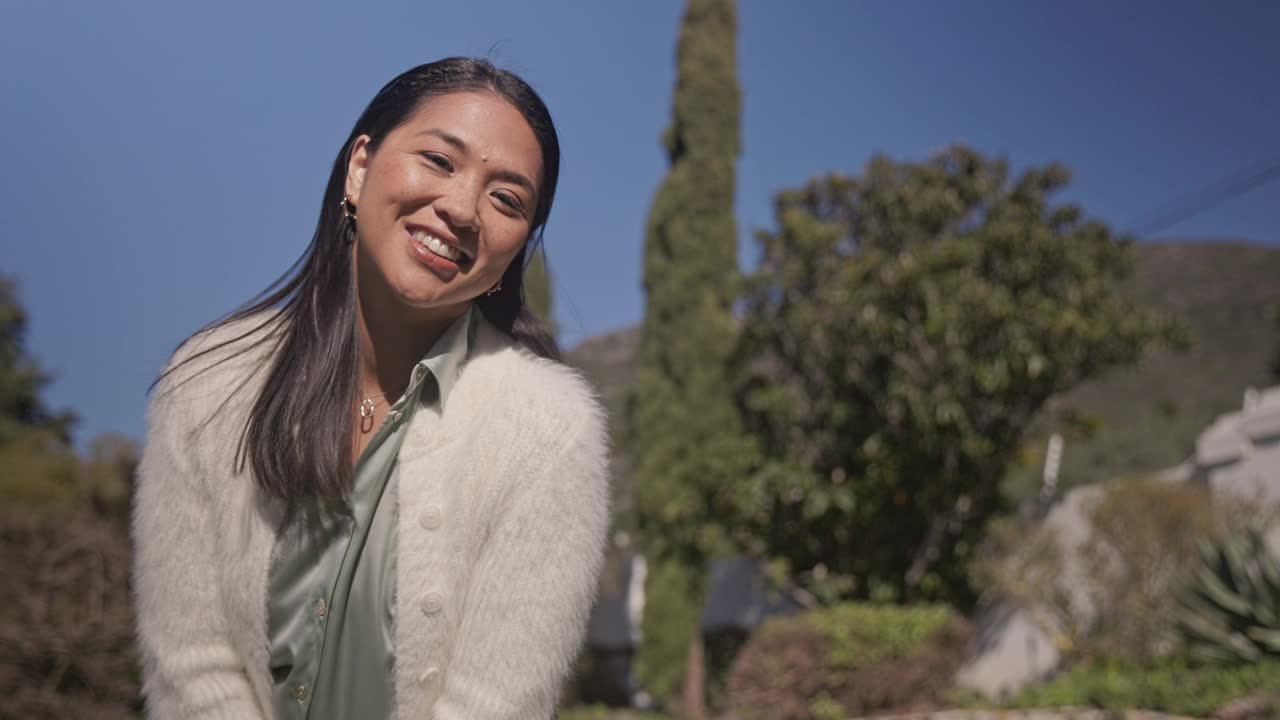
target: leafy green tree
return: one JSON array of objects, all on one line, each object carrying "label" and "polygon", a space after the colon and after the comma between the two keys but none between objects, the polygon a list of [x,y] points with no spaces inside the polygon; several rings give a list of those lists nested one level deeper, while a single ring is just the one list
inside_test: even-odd
[{"label": "leafy green tree", "polygon": [[[742,431],[728,370],[737,335],[732,307],[739,285],[733,206],[741,98],[736,73],[736,8],[733,0],[689,0],[683,19],[678,46],[673,122],[663,137],[671,168],[655,198],[649,218],[644,255],[644,286],[647,298],[634,392],[629,401],[631,454],[635,461],[634,495],[636,520],[646,554],[653,564],[644,625],[646,641],[640,656],[640,672],[653,690],[662,695],[673,689],[684,664],[680,659],[661,655],[660,646],[671,646],[673,634],[687,634],[686,715],[702,715],[703,651],[696,621],[705,596],[704,577],[708,560],[733,548],[740,518],[755,511],[741,486],[750,469],[752,444]],[[685,577],[687,587],[657,586],[658,578]],[[658,624],[673,617],[684,618],[683,622]]]},{"label": "leafy green tree", "polygon": [[532,312],[547,325],[553,336],[558,335],[558,331],[553,318],[553,308],[552,277],[544,249],[540,246],[537,251],[532,255],[527,264],[524,282],[524,289],[526,301]]},{"label": "leafy green tree", "polygon": [[25,351],[26,314],[18,299],[16,285],[11,278],[0,275],[0,499],[6,503],[41,506],[70,502],[79,496],[79,465],[69,446],[69,431],[74,419],[69,413],[54,413],[46,407],[40,397],[40,392],[50,379]]},{"label": "leafy green tree", "polygon": [[82,475],[86,493],[93,507],[99,514],[127,522],[135,473],[141,457],[141,449],[132,439],[115,433],[105,433],[94,438],[90,445],[88,455],[82,465]]},{"label": "leafy green tree", "polygon": [[25,352],[26,314],[18,299],[16,284],[11,278],[0,275],[0,444],[13,440],[20,432],[34,428],[46,429],[62,441],[66,441],[73,418],[70,414],[56,414],[47,409],[39,397],[40,390],[49,382],[49,378]]},{"label": "leafy green tree", "polygon": [[906,601],[942,599],[963,603],[973,599],[966,578],[967,563],[989,518],[1006,508],[998,486],[1030,423],[1051,397],[1114,366],[1134,362],[1150,344],[1177,338],[1177,327],[1131,300],[1121,289],[1131,271],[1131,241],[1084,217],[1077,206],[1050,203],[1050,196],[1068,183],[1068,170],[1058,165],[1030,169],[1012,178],[1007,163],[955,146],[922,163],[899,163],[877,156],[859,179],[832,174],[776,196],[777,231],[757,234],[764,257],[746,292],[740,375],[747,422],[767,457],[757,477],[767,493],[769,518],[760,537],[764,552],[823,599],[854,598]]}]

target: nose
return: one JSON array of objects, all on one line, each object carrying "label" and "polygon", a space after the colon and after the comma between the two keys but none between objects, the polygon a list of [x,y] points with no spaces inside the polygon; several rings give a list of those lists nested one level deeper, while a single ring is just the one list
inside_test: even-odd
[{"label": "nose", "polygon": [[473,231],[478,230],[478,213],[479,193],[478,189],[472,188],[470,183],[458,182],[451,187],[434,202],[437,214],[443,220],[455,228],[462,228]]}]

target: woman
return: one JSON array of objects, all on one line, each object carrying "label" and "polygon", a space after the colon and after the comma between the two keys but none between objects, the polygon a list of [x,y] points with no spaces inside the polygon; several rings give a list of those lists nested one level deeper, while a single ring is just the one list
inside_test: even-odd
[{"label": "woman", "polygon": [[522,80],[483,61],[453,58],[411,69],[385,85],[362,114],[334,162],[313,241],[298,265],[260,298],[184,343],[154,390],[134,509],[136,605],[148,716],[158,718],[433,718],[440,720],[548,718],[581,640],[595,587],[607,524],[606,435],[602,413],[582,379],[553,359],[555,345],[523,306],[522,272],[550,213],[560,163],[558,141],[546,106]]}]

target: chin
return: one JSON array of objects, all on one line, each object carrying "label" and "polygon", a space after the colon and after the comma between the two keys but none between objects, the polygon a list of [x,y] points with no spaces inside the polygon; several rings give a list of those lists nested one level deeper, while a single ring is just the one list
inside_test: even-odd
[{"label": "chin", "polygon": [[441,292],[434,290],[424,290],[420,288],[406,289],[396,293],[396,297],[403,306],[416,310],[424,311],[435,310],[446,310],[465,307],[474,298],[455,292]]}]

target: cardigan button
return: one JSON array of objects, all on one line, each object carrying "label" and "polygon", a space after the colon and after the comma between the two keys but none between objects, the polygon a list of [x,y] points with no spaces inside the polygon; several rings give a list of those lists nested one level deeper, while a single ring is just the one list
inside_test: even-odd
[{"label": "cardigan button", "polygon": [[439,613],[443,608],[443,597],[440,593],[432,591],[425,594],[422,599],[421,604],[421,608],[424,613],[428,615],[434,615]]},{"label": "cardigan button", "polygon": [[428,530],[436,530],[441,526],[443,518],[442,510],[438,506],[432,505],[425,508],[420,518],[421,525]]}]

